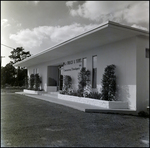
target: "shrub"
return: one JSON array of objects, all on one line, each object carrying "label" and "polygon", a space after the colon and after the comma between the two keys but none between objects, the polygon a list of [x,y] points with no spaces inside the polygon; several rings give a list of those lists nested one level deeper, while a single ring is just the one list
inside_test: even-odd
[{"label": "shrub", "polygon": [[141,117],[149,117],[149,114],[148,113],[144,111],[141,111],[137,114]]},{"label": "shrub", "polygon": [[34,80],[35,90],[40,90],[40,88],[39,88],[41,83],[41,79],[39,75],[40,74],[35,74],[34,76]]},{"label": "shrub", "polygon": [[111,101],[115,100],[116,88],[116,79],[115,70],[116,66],[114,65],[110,65],[106,67],[105,70],[104,75],[103,73],[102,86],[102,99],[105,100]]},{"label": "shrub", "polygon": [[[41,77],[40,78],[39,74],[34,74],[36,75],[32,74],[29,76],[31,77],[26,79],[26,84],[30,85],[27,87],[31,90],[42,90],[40,87],[40,86],[42,82]],[[28,82],[29,80],[29,84]]]},{"label": "shrub", "polygon": [[92,92],[92,88],[90,83],[88,81],[87,84],[85,88],[84,89],[83,96],[85,97]]},{"label": "shrub", "polygon": [[34,86],[34,74],[31,74],[30,77],[30,89],[33,90]]},{"label": "shrub", "polygon": [[74,91],[71,91],[69,95],[75,96],[79,96],[78,95],[77,91],[73,90]]},{"label": "shrub", "polygon": [[99,99],[100,101],[101,97],[101,93],[97,92],[90,92],[90,93],[86,95],[86,97],[95,99]]},{"label": "shrub", "polygon": [[66,93],[62,90],[59,90],[60,95],[61,94],[65,94]]},{"label": "shrub", "polygon": [[85,67],[83,67],[80,71],[78,75],[78,81],[79,85],[78,83],[78,88],[77,92],[79,97],[82,97],[84,93],[84,89],[89,81],[90,73],[90,71],[85,69]]},{"label": "shrub", "polygon": [[29,85],[29,79],[27,75],[25,78],[25,88],[27,89]]},{"label": "shrub", "polygon": [[64,85],[69,87],[68,88],[72,87],[71,86],[72,78],[70,76],[66,75],[62,78],[64,79],[63,82],[64,80]]},{"label": "shrub", "polygon": [[63,84],[62,92],[61,90],[60,93],[62,94],[68,94],[71,88],[72,82],[72,78],[70,76],[66,75],[63,77],[64,86]]}]

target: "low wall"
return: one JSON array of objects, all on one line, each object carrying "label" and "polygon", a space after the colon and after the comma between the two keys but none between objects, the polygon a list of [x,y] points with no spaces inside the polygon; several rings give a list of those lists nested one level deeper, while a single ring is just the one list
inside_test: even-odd
[{"label": "low wall", "polygon": [[88,98],[82,97],[72,96],[68,95],[58,94],[58,99],[60,99],[70,101],[81,103],[92,105],[108,109],[126,109],[130,108],[128,106],[128,102],[118,101],[110,101],[100,100]]},{"label": "low wall", "polygon": [[40,91],[37,91],[24,89],[23,91],[24,93],[33,94],[38,94],[36,95],[40,94]]}]

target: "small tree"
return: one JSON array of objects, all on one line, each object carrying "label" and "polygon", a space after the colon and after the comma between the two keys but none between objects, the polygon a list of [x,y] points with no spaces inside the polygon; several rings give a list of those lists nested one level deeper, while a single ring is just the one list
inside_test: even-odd
[{"label": "small tree", "polygon": [[71,89],[72,82],[72,78],[70,76],[66,75],[63,77],[63,81],[64,85],[63,83],[62,93],[64,94],[68,94],[69,93],[69,89]]},{"label": "small tree", "polygon": [[34,74],[31,74],[30,77],[30,88],[31,90],[34,89]]},{"label": "small tree", "polygon": [[35,74],[34,76],[34,80],[35,90],[39,90],[40,88],[39,89],[41,82],[41,80],[39,74]]},{"label": "small tree", "polygon": [[[9,62],[12,64],[14,64],[27,58],[31,56],[30,52],[29,51],[25,52],[24,50],[26,50],[22,47],[17,47],[15,50],[14,48],[12,52],[11,50],[11,55],[8,57],[14,61]],[[26,85],[25,84],[25,78],[27,75],[27,69],[24,67],[20,67],[18,66],[16,75],[17,77],[15,80],[15,85],[22,86]]]},{"label": "small tree", "polygon": [[112,65],[107,66],[105,69],[105,71],[103,75],[102,84],[102,99],[105,100],[111,101],[115,100],[116,88],[116,79],[115,70],[116,66],[112,64]]},{"label": "small tree", "polygon": [[83,96],[85,88],[89,81],[90,73],[90,72],[91,71],[87,70],[86,69],[84,66],[80,71],[78,75],[78,83],[79,81],[78,88],[78,94],[79,96]]}]

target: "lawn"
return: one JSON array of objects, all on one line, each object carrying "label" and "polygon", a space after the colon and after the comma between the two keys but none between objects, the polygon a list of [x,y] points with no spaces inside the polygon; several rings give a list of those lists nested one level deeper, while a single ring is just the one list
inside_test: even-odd
[{"label": "lawn", "polygon": [[6,88],[1,88],[1,93],[9,93],[22,92],[24,88],[22,87],[8,87]]},{"label": "lawn", "polygon": [[2,113],[1,120],[1,124],[2,146],[17,147],[53,147],[149,147],[149,118],[145,118],[136,116],[126,115],[109,114],[95,113],[87,113],[61,105],[44,101],[34,98],[28,97],[23,95],[19,95],[10,93],[3,93],[1,96],[1,109]]}]

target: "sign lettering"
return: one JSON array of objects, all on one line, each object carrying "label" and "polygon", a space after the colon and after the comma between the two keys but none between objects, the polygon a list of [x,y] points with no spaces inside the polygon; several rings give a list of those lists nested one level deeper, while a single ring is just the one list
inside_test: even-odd
[{"label": "sign lettering", "polygon": [[[81,66],[82,59],[80,57],[79,59],[71,60],[63,63],[64,67],[64,71],[70,71],[79,70]],[[70,65],[75,65],[72,67],[70,67]]]}]

